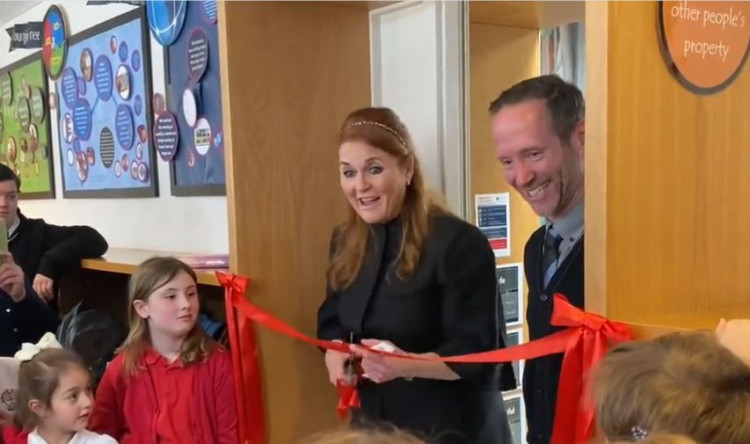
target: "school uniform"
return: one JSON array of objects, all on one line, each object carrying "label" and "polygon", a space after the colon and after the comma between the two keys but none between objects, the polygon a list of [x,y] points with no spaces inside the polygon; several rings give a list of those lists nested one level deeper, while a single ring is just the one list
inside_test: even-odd
[{"label": "school uniform", "polygon": [[[85,430],[75,434],[68,444],[117,444],[117,441],[110,436],[98,434],[87,430]],[[27,444],[49,444],[42,437],[38,435],[35,430],[28,435]]]},{"label": "school uniform", "polygon": [[135,375],[128,375],[123,368],[124,358],[121,353],[110,363],[97,389],[95,406],[89,425],[91,430],[113,436],[122,444],[146,444],[169,443],[192,444],[239,444],[237,416],[231,359],[228,352],[218,349],[211,353],[205,361],[183,366],[178,359],[171,363],[151,348],[147,348],[139,363],[139,372]]},{"label": "school uniform", "polygon": [[[584,262],[583,235],[584,223],[583,214],[584,208],[582,202],[577,205],[564,217],[554,224],[548,223],[541,227],[532,234],[525,247],[524,258],[524,267],[529,290],[528,295],[527,320],[530,340],[540,339],[562,329],[551,325],[551,320],[553,309],[553,295],[558,292],[565,296],[571,304],[582,309],[584,308]],[[523,379],[523,388],[528,430],[527,438],[528,444],[549,444],[552,433],[563,354],[556,354],[526,361]]]},{"label": "school uniform", "polygon": [[[387,340],[406,352],[415,353],[434,352],[443,357],[492,350],[504,346],[499,321],[504,319],[496,288],[495,258],[486,238],[477,228],[450,214],[437,213],[431,217],[430,232],[423,246],[419,264],[410,279],[402,280],[397,276],[397,258],[402,244],[402,224],[399,218],[384,224],[371,225],[371,235],[363,265],[358,276],[349,288],[339,291],[330,290],[318,313],[318,337],[325,340],[374,339]],[[364,426],[386,423],[424,436],[439,444],[509,444],[510,435],[500,389],[516,387],[511,365],[463,364],[447,364],[462,379],[449,381],[416,378],[409,380],[400,378],[379,385],[364,378],[358,388],[362,406],[354,415],[355,425]],[[338,240],[335,233],[332,240],[332,250]]]}]

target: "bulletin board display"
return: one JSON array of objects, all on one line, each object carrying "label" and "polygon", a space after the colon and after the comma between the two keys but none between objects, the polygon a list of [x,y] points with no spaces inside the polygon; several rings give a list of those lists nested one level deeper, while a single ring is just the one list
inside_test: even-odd
[{"label": "bulletin board display", "polygon": [[187,1],[183,26],[176,40],[164,49],[167,90],[167,114],[175,118],[178,130],[177,147],[171,162],[171,193],[176,196],[225,195],[225,159],[223,130],[216,1],[199,1]]},{"label": "bulletin board display", "polygon": [[70,40],[66,65],[55,85],[58,101],[59,140],[64,197],[152,197],[157,195],[157,177],[154,152],[149,134],[152,120],[151,99],[150,39],[143,8],[138,8],[73,36]]},{"label": "bulletin board display", "polygon": [[35,54],[4,68],[0,68],[0,161],[15,171],[21,180],[21,198],[26,199],[54,198],[54,180],[51,156],[52,151],[49,112],[47,103],[48,93],[48,85],[41,54]]}]

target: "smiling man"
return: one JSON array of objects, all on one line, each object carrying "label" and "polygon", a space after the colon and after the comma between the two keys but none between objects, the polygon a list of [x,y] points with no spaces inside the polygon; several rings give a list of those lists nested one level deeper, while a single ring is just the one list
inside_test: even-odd
[{"label": "smiling man", "polygon": [[[562,293],[576,306],[584,308],[584,262],[583,243],[584,221],[584,172],[583,168],[585,131],[584,114],[585,106],[582,92],[553,74],[529,79],[512,86],[491,103],[489,111],[492,117],[492,136],[496,156],[502,165],[506,181],[516,189],[538,215],[545,218],[546,223],[533,233],[525,245],[524,264],[529,293],[528,297],[527,320],[531,340],[539,339],[559,330],[550,324],[554,293]],[[523,388],[527,414],[528,444],[548,444],[551,438],[562,358],[562,354],[527,361],[523,381]]]}]

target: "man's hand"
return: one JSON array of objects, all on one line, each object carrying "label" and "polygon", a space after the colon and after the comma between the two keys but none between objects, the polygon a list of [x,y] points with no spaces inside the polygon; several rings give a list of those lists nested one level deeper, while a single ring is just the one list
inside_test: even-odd
[{"label": "man's hand", "polygon": [[16,302],[21,302],[26,296],[26,290],[23,270],[14,261],[11,255],[5,252],[2,264],[0,264],[0,289],[6,293]]},{"label": "man's hand", "polygon": [[48,302],[53,300],[55,295],[54,292],[54,281],[50,278],[41,274],[37,274],[34,279],[33,284],[33,288],[38,295],[45,301]]}]

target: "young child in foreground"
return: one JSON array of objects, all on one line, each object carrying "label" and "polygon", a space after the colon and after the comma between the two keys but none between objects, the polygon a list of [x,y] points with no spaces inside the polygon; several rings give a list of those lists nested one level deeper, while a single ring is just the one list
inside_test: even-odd
[{"label": "young child in foreground", "polygon": [[426,442],[411,435],[397,430],[389,431],[369,429],[348,429],[315,435],[305,440],[300,444],[427,444]]},{"label": "young child in foreground", "polygon": [[[689,438],[679,435],[656,434],[652,435],[649,435],[644,438],[637,439],[637,444],[698,444],[693,440]],[[609,444],[627,444],[632,443],[632,441],[620,441]]]},{"label": "young child in foreground", "polygon": [[661,433],[683,435],[701,444],[750,444],[750,368],[728,349],[722,346],[714,335],[706,333],[674,333],[648,341],[637,341],[623,344],[613,349],[602,361],[594,373],[592,381],[592,391],[598,428],[609,441],[638,442]]},{"label": "young child in foreground", "polygon": [[91,429],[114,437],[122,444],[136,444],[160,442],[171,442],[185,444],[238,444],[238,422],[230,355],[204,333],[198,324],[199,304],[196,273],[187,265],[172,257],[156,257],[143,262],[132,276],[129,291],[129,334],[121,350],[108,367],[97,390],[97,402],[91,419]]},{"label": "young child in foreground", "polygon": [[93,406],[93,396],[89,371],[75,353],[61,348],[51,333],[47,333],[37,345],[26,344],[15,356],[21,361],[18,376],[18,386],[17,409],[15,413],[15,421],[21,432],[16,431],[9,427],[3,433],[6,444],[117,444],[113,438],[86,430]]}]

